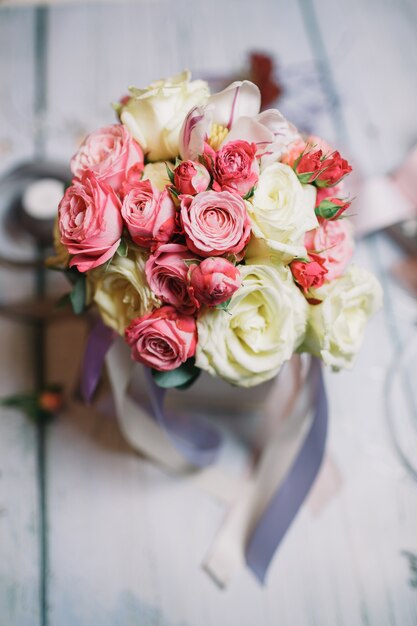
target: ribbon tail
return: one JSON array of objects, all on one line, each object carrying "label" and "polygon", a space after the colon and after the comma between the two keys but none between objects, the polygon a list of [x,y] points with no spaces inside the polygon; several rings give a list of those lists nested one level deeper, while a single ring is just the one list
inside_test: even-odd
[{"label": "ribbon tail", "polygon": [[115,332],[98,319],[94,324],[88,337],[81,370],[80,392],[85,403],[89,404],[93,397],[102,375],[106,355],[116,336]]},{"label": "ribbon tail", "polygon": [[315,388],[315,403],[313,420],[309,431],[299,453],[279,488],[273,496],[250,536],[246,550],[246,563],[260,582],[264,583],[266,574],[271,561],[286,532],[292,523],[316,478],[323,459],[327,432],[328,410],[323,378],[320,363],[315,358],[312,363],[312,383]]},{"label": "ribbon tail", "polygon": [[152,406],[153,416],[173,445],[191,465],[200,468],[213,464],[219,453],[222,443],[221,437],[218,431],[206,424],[204,420],[192,417],[167,412],[164,406],[166,391],[156,385],[149,368],[144,367],[148,393]]}]

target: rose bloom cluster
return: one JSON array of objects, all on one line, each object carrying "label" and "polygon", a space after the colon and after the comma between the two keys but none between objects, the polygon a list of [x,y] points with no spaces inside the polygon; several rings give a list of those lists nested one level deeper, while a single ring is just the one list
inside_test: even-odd
[{"label": "rose bloom cluster", "polygon": [[185,73],[142,89],[133,89],[115,106],[119,122],[89,134],[71,161],[73,180],[59,206],[56,243],[59,258],[69,269],[86,275],[91,304],[95,303],[105,323],[124,337],[135,360],[162,373],[176,370],[192,359],[193,365],[233,384],[248,387],[270,380],[296,351],[308,351],[336,369],[350,366],[359,348],[367,318],[381,306],[381,289],[375,278],[363,269],[348,265],[353,251],[352,229],[345,213],[350,204],[343,191],[343,179],[352,170],[347,160],[318,137],[304,137],[275,109],[260,112],[260,91],[251,81],[235,82],[221,92],[210,95],[206,82],[193,80]]}]

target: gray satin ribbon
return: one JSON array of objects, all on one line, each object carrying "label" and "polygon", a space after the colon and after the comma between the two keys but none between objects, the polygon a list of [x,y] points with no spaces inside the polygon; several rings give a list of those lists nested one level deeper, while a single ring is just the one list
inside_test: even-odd
[{"label": "gray satin ribbon", "polygon": [[276,551],[309,492],[319,471],[323,459],[327,435],[328,413],[327,401],[320,360],[314,359],[310,369],[311,382],[315,392],[313,421],[301,449],[283,481],[260,518],[250,537],[246,550],[246,562],[260,582],[264,583],[267,570]]}]

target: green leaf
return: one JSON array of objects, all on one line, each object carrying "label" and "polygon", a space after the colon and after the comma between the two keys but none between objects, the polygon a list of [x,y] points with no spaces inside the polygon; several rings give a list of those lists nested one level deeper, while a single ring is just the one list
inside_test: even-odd
[{"label": "green leaf", "polygon": [[66,293],[56,302],[55,307],[57,310],[61,310],[71,305],[70,293]]},{"label": "green leaf", "polygon": [[103,271],[106,273],[111,264],[113,259],[113,257],[112,257],[102,266],[100,267],[103,267]]},{"label": "green leaf", "polygon": [[166,170],[167,170],[167,174],[172,184],[174,184],[174,174],[170,167],[169,166],[167,162],[165,162]]},{"label": "green leaf", "polygon": [[229,312],[228,308],[230,304],[232,298],[230,296],[230,298],[223,302],[215,306],[216,309],[222,310],[228,312]]},{"label": "green leaf", "polygon": [[72,285],[74,285],[78,280],[80,275],[82,277],[82,273],[78,271],[78,269],[74,267],[65,270],[65,273],[67,278]]},{"label": "green leaf", "polygon": [[0,405],[7,407],[21,407],[26,406],[29,401],[30,403],[33,398],[33,394],[29,393],[19,393],[21,394],[16,394],[0,399]]},{"label": "green leaf", "polygon": [[189,267],[192,265],[199,265],[201,261],[201,260],[196,258],[194,259],[184,259],[183,261],[186,266]]},{"label": "green leaf", "polygon": [[315,212],[317,216],[330,220],[341,210],[341,206],[336,204],[328,199],[323,199],[319,206],[315,208]]},{"label": "green leaf", "polygon": [[86,305],[86,279],[84,274],[80,274],[77,280],[74,284],[72,291],[69,295],[73,310],[76,315],[80,315],[84,312]]},{"label": "green leaf", "polygon": [[310,172],[300,173],[295,172],[301,184],[307,184],[311,182],[311,179],[313,175],[314,177],[314,172]]},{"label": "green leaf", "polygon": [[159,387],[167,389],[171,388],[186,389],[195,381],[202,371],[195,366],[195,359],[191,358],[174,370],[164,371],[152,370],[152,375],[155,382]]},{"label": "green leaf", "polygon": [[128,245],[126,240],[125,239],[121,239],[119,246],[116,251],[117,255],[121,257],[126,258],[128,254]]},{"label": "green leaf", "polygon": [[255,190],[255,186],[253,186],[243,198],[245,200],[249,200],[254,194]]},{"label": "green leaf", "polygon": [[178,157],[176,157],[175,162],[174,168],[175,166],[175,168],[179,166],[182,162],[182,160]]}]

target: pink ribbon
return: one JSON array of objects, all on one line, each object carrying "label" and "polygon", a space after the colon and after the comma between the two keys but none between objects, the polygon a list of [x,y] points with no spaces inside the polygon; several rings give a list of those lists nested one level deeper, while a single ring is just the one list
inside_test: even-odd
[{"label": "pink ribbon", "polygon": [[402,221],[417,218],[417,144],[411,151],[402,165],[394,172],[389,175],[383,175],[373,176],[358,184],[358,189],[352,190],[357,197],[354,206],[356,232],[362,236]]}]

